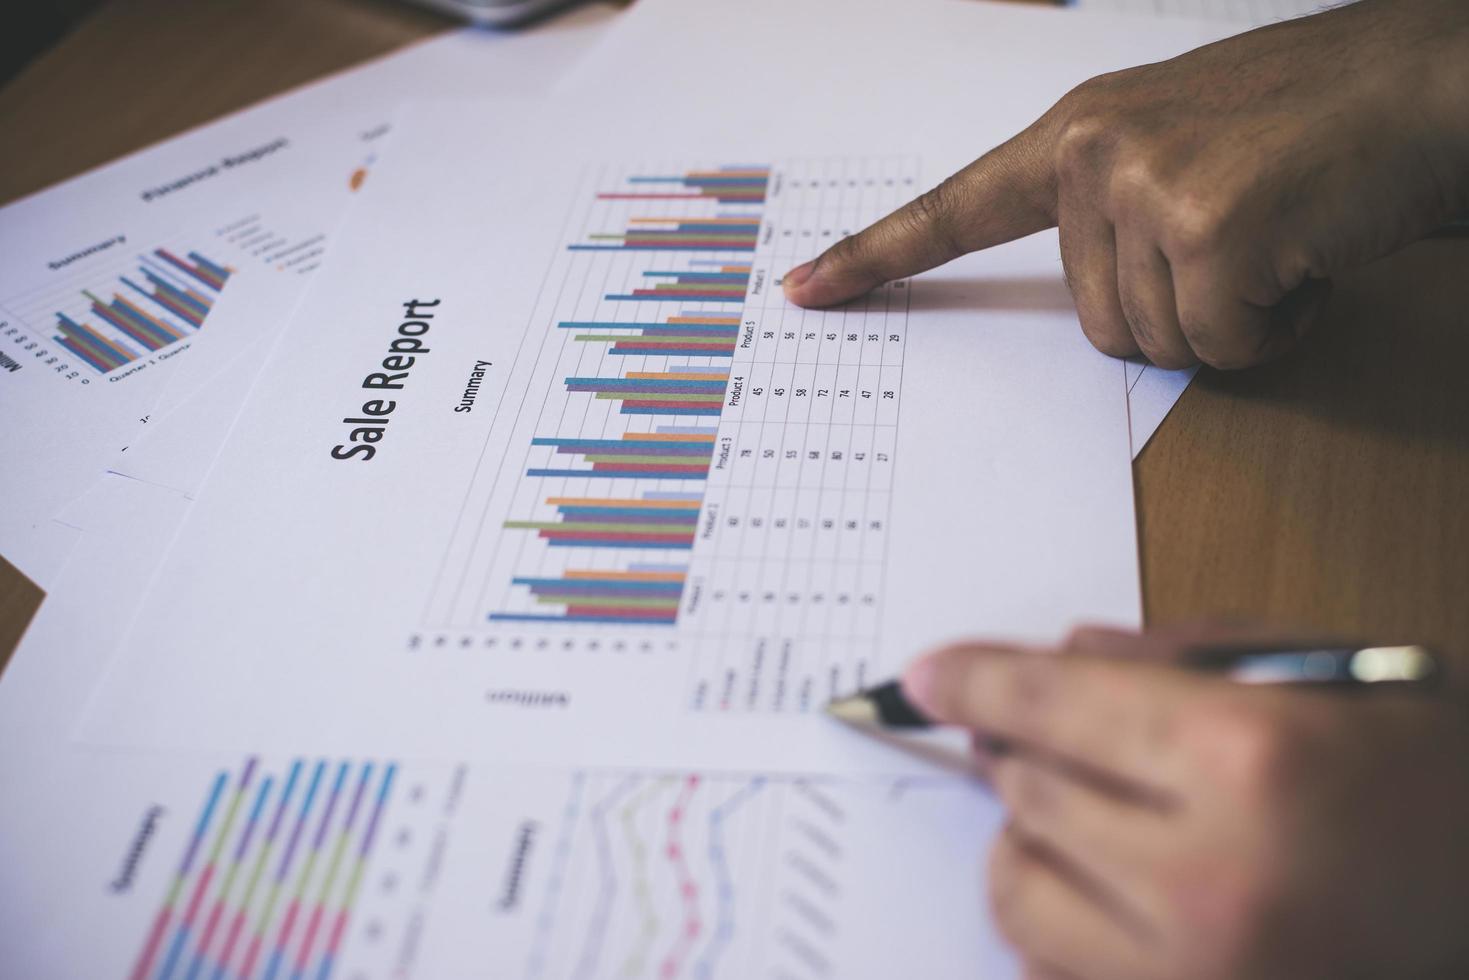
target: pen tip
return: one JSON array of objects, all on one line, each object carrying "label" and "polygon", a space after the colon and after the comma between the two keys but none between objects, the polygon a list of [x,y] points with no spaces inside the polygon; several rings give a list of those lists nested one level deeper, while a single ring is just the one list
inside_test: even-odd
[{"label": "pen tip", "polygon": [[877,705],[865,695],[859,694],[830,701],[824,709],[827,714],[841,721],[851,724],[872,726],[879,723]]}]

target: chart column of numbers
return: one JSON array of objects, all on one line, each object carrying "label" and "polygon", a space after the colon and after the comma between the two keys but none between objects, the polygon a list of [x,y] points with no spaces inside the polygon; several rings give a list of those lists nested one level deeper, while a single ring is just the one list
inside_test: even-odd
[{"label": "chart column of numbers", "polygon": [[[805,311],[784,303],[778,285],[750,298],[744,310],[742,347],[737,353],[721,425],[717,464],[712,468],[691,585],[690,620],[698,619],[703,639],[693,694],[695,706],[714,709],[801,710],[862,682],[879,624],[888,504],[892,485],[907,299],[907,283],[899,281],[837,311]],[[912,166],[905,161],[818,161],[784,167],[767,222],[770,247],[756,262],[777,275],[890,210],[911,190]]]}]

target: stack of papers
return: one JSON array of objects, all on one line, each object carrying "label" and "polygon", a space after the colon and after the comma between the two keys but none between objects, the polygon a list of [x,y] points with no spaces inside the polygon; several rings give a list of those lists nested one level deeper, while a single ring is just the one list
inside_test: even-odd
[{"label": "stack of papers", "polygon": [[[1119,19],[968,3],[811,3],[645,0],[627,15],[592,6],[519,38],[453,34],[243,112],[0,211],[0,401],[14,433],[0,549],[50,592],[0,685],[0,776],[6,788],[0,947],[7,974],[31,976],[847,976],[914,967],[934,976],[1015,972],[985,913],[979,865],[1004,816],[983,788],[825,722],[825,701],[890,676],[931,645],[974,634],[1045,643],[1079,620],[1138,626],[1140,606],[1130,462],[1190,377],[1103,358],[1081,335],[1048,233],[891,284],[838,311],[800,311],[782,300],[780,274],[885,213],[1023,126],[1081,79],[1211,41],[1221,28],[1180,20],[1143,34]],[[881,61],[836,55],[893,45]],[[729,63],[711,70],[710,37]]]}]

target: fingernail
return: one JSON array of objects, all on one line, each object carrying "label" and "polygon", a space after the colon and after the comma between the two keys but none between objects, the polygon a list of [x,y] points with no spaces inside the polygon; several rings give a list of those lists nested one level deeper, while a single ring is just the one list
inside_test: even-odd
[{"label": "fingernail", "polygon": [[815,260],[811,260],[788,271],[782,279],[782,286],[786,291],[802,286],[810,277],[815,267]]},{"label": "fingernail", "polygon": [[933,716],[934,689],[936,670],[935,658],[930,655],[921,658],[907,667],[902,676],[901,683],[904,694],[912,706],[925,715]]}]

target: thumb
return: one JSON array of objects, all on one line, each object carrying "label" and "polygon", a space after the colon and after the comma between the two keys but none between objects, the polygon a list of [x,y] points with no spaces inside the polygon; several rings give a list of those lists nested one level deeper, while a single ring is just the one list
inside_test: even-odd
[{"label": "thumb", "polygon": [[1038,123],[974,162],[929,191],[859,233],[841,240],[814,260],[792,269],[782,280],[787,299],[805,307],[829,306],[854,298],[883,283],[934,268],[964,254],[1006,242],[1053,226],[1056,222],[1055,179],[1048,155],[1039,149]]}]

